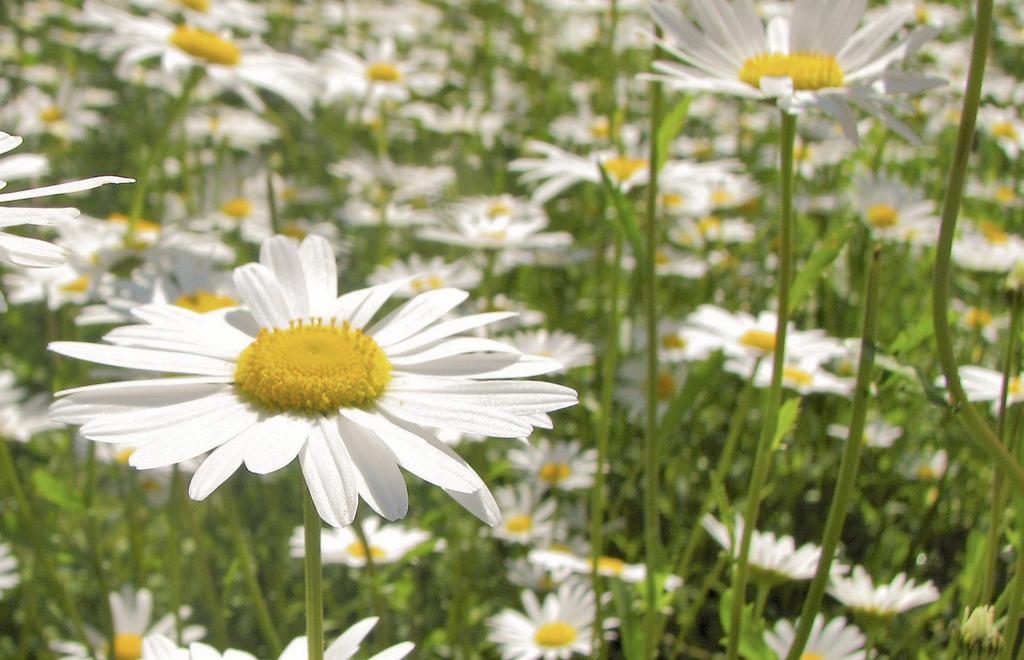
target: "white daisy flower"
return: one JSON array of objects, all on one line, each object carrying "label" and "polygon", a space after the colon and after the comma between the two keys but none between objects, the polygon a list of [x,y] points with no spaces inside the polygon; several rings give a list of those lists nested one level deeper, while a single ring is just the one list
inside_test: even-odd
[{"label": "white daisy flower", "polygon": [[438,73],[420,70],[415,62],[398,58],[393,39],[385,38],[378,43],[369,45],[364,57],[340,48],[332,48],[322,53],[319,64],[325,84],[320,96],[326,104],[342,99],[352,99],[371,106],[377,106],[383,102],[402,103],[408,100],[412,93],[428,95],[437,90],[444,81]]},{"label": "white daisy flower", "polygon": [[999,146],[1009,159],[1016,160],[1024,147],[1024,124],[1015,108],[1000,108],[985,104],[979,111],[978,120],[978,130],[987,133]]},{"label": "white daisy flower", "polygon": [[697,219],[686,217],[681,217],[677,219],[669,230],[668,238],[681,246],[696,249],[702,249],[715,244],[744,244],[752,242],[756,236],[756,230],[754,226],[745,220],[737,218],[723,218],[713,215],[705,215]]},{"label": "white daisy flower", "polygon": [[1024,238],[1018,235],[1009,233],[990,219],[965,225],[961,234],[954,239],[952,255],[957,264],[966,269],[984,272],[995,272],[1004,273],[1010,271],[1015,265],[1024,261]]},{"label": "white daisy flower", "polygon": [[18,572],[18,563],[8,544],[0,543],[0,597],[2,597],[4,592],[15,588],[20,582],[20,576]]},{"label": "white daisy flower", "polygon": [[[65,249],[41,240],[0,232],[0,263],[35,268],[57,266],[65,261],[67,254]],[[79,216],[79,210],[72,208],[0,207],[0,228],[22,225],[58,226]],[[89,190],[110,183],[132,183],[135,179],[113,176],[100,176],[60,184],[25,190],[18,192],[0,193],[0,203],[24,200]],[[22,138],[0,132],[0,155],[10,151],[22,144]],[[0,189],[6,186],[6,181],[0,181]]]},{"label": "white daisy flower", "polygon": [[[821,554],[821,548],[809,542],[797,548],[793,537],[787,535],[778,537],[772,532],[764,532],[753,530],[749,554],[749,565],[773,580],[809,580],[814,576]],[[734,545],[734,538],[738,541],[742,536],[745,522],[740,514],[736,514],[733,533],[709,513],[702,520],[702,525],[712,537],[735,558],[739,552],[738,544]],[[839,570],[840,566],[834,562],[832,570]]]},{"label": "white daisy flower", "polygon": [[901,573],[894,578],[891,583],[875,586],[871,578],[861,566],[855,566],[849,578],[833,572],[830,578],[828,593],[848,607],[856,612],[871,616],[882,617],[890,617],[915,607],[936,601],[939,597],[939,592],[930,580],[919,585]]},{"label": "white daisy flower", "polygon": [[[528,556],[528,561],[557,575],[567,572],[585,576],[592,575],[593,560],[589,557],[582,557],[561,549],[532,550]],[[597,559],[597,572],[604,577],[616,578],[629,583],[640,583],[646,579],[646,566],[642,564],[630,564],[617,557],[605,555]],[[678,576],[668,576],[665,583],[666,590],[675,590],[683,583]]]},{"label": "white daisy flower", "polygon": [[569,568],[551,569],[524,558],[506,561],[506,577],[510,583],[535,591],[550,591],[555,589],[574,572]]},{"label": "white daisy flower", "polygon": [[591,487],[597,470],[597,449],[582,449],[580,441],[556,442],[542,436],[534,443],[508,452],[508,460],[513,467],[524,472],[539,483],[544,488],[567,490],[585,489]]},{"label": "white daisy flower", "polygon": [[461,246],[501,250],[511,248],[549,248],[569,245],[572,241],[571,235],[565,232],[543,232],[549,223],[544,209],[534,202],[517,199],[510,195],[502,195],[497,197],[484,197],[464,201],[457,205],[450,222],[446,226],[425,228],[418,233],[420,238]]},{"label": "white daisy flower", "polygon": [[[847,623],[846,618],[840,617],[827,622],[820,612],[815,617],[807,643],[801,656],[801,660],[865,660],[867,656],[863,649],[867,639],[856,626]],[[768,631],[765,636],[765,641],[779,658],[787,658],[796,636],[795,626],[788,621],[783,620],[778,622],[772,631]]]},{"label": "white daisy flower", "polygon": [[261,118],[251,110],[222,105],[211,108],[197,109],[186,116],[183,122],[185,134],[195,143],[202,143],[208,141],[214,145],[222,145],[242,151],[253,152],[279,138],[279,128]]},{"label": "white daisy flower", "polygon": [[[1003,372],[984,367],[969,365],[959,367],[958,373],[969,401],[992,401],[993,412],[997,411],[1001,394],[1003,378]],[[1007,390],[1007,407],[1024,401],[1024,372],[1010,378]],[[940,387],[946,387],[946,381],[944,376],[940,376],[936,381],[936,385]]]},{"label": "white daisy flower", "polygon": [[566,659],[577,653],[587,656],[591,651],[591,642],[595,603],[594,594],[584,581],[563,583],[556,592],[547,595],[542,605],[535,594],[530,591],[523,591],[522,598],[525,614],[508,608],[488,620],[489,633],[488,640],[500,646],[502,658],[506,660],[547,660]]},{"label": "white daisy flower", "polygon": [[[812,393],[827,393],[848,396],[852,395],[855,379],[839,377],[823,368],[823,360],[813,355],[796,360],[792,359],[786,360],[783,367],[782,385],[805,396]],[[770,357],[757,362],[757,369],[754,375],[754,384],[758,387],[767,388],[771,385],[774,360]],[[726,370],[742,378],[748,378],[755,365],[755,359],[750,357],[730,359],[724,366]]]},{"label": "white daisy flower", "polygon": [[564,372],[577,367],[592,365],[594,358],[594,348],[592,344],[583,341],[569,333],[558,330],[550,331],[543,329],[520,331],[508,337],[502,338],[524,354],[535,355],[557,359],[563,366],[557,372]]},{"label": "white daisy flower", "polygon": [[817,107],[840,122],[849,139],[857,141],[857,126],[853,110],[856,106],[876,116],[908,140],[917,141],[912,130],[888,111],[895,103],[891,95],[921,92],[944,82],[894,68],[938,31],[927,27],[899,35],[915,10],[909,5],[896,5],[878,14],[858,30],[867,4],[848,0],[796,0],[789,15],[774,16],[765,26],[750,0],[706,0],[697,5],[693,22],[666,2],[651,3],[651,14],[667,37],[659,41],[667,53],[680,61],[658,60],[653,64],[658,77],[674,89],[725,93],[744,98],[772,100],[789,113]]},{"label": "white daisy flower", "polygon": [[226,28],[231,28],[261,34],[268,29],[265,10],[261,7],[244,0],[130,0],[134,6],[148,10],[158,10],[172,18],[179,13],[183,13],[186,23],[208,30],[217,31]]},{"label": "white daisy flower", "polygon": [[297,458],[319,515],[331,526],[350,524],[360,496],[382,516],[390,520],[405,516],[409,500],[400,467],[440,487],[484,521],[494,525],[500,516],[488,489],[478,475],[426,427],[508,438],[527,437],[535,427],[550,428],[549,412],[576,404],[576,392],[562,386],[536,381],[509,380],[548,373],[558,362],[523,355],[499,341],[457,335],[510,315],[495,313],[440,320],[469,296],[458,289],[440,289],[420,294],[375,323],[370,323],[400,283],[384,284],[337,297],[336,257],[325,239],[311,235],[300,245],[280,235],[264,241],[259,262],[237,267],[233,277],[244,307],[201,314],[171,305],[147,305],[132,311],[141,324],[114,329],[104,337],[106,343],[53,342],[50,349],[70,357],[128,369],[184,375],[95,385],[64,391],[52,408],[53,419],[81,426],[84,437],[103,442],[138,442],[129,464],[141,470],[170,465],[211,452],[193,477],[189,491],[194,500],[204,499],[242,465],[259,474],[276,471]]},{"label": "white daisy flower", "polygon": [[913,189],[896,179],[880,175],[858,177],[856,181],[856,202],[862,222],[881,240],[896,241],[919,244],[934,244],[938,236],[939,223],[934,202],[927,200],[919,190]]},{"label": "white daisy flower", "polygon": [[948,454],[945,450],[931,451],[926,451],[912,456],[905,466],[904,472],[908,478],[926,482],[935,482],[942,478],[949,466],[949,459]]},{"label": "white daisy flower", "polygon": [[[424,530],[404,527],[398,524],[382,525],[380,519],[372,517],[362,522],[362,527],[367,539],[369,549],[362,541],[352,526],[338,529],[321,529],[322,562],[326,564],[340,563],[357,568],[365,567],[368,557],[376,564],[395,563],[410,551],[430,539],[430,534]],[[296,557],[305,557],[304,529],[300,527],[295,530],[291,540],[291,556]]]},{"label": "white daisy flower", "polygon": [[25,389],[17,386],[15,374],[8,370],[0,370],[0,441],[14,440],[23,443],[28,441],[34,434],[61,427],[49,419],[48,412],[50,397],[45,394],[37,394],[25,399]]},{"label": "white daisy flower", "polygon": [[397,260],[385,265],[378,265],[367,280],[372,285],[401,280],[403,284],[394,294],[399,297],[410,297],[428,290],[446,287],[453,287],[467,290],[476,287],[482,279],[481,270],[465,259],[459,259],[449,262],[438,256],[427,259],[415,253],[405,260]]},{"label": "white daisy flower", "polygon": [[495,491],[495,497],[503,514],[501,522],[491,530],[492,535],[505,541],[522,544],[550,543],[564,536],[565,525],[554,519],[557,505],[553,499],[542,499],[542,495],[530,482],[523,482],[516,486],[506,486]]},{"label": "white daisy flower", "polygon": [[[903,434],[903,428],[887,423],[883,418],[877,418],[867,422],[864,427],[862,441],[865,446],[873,448],[888,448]],[[849,427],[837,424],[829,424],[826,432],[833,437],[844,440],[848,439],[849,433]]]}]

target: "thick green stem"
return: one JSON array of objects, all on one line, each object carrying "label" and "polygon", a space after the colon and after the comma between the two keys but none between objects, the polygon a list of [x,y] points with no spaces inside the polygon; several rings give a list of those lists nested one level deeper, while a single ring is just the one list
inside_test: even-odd
[{"label": "thick green stem", "polygon": [[878,314],[881,246],[876,246],[873,253],[865,295],[865,305],[859,358],[849,432],[839,468],[839,474],[824,531],[819,562],[801,611],[794,640],[786,660],[799,660],[809,637],[813,621],[821,605],[835,555],[852,499],[856,491],[856,480],[863,443],[863,436],[870,393],[875,350],[875,334]]},{"label": "thick green stem", "polygon": [[[646,193],[646,253],[643,266],[643,293],[646,330],[646,402],[644,460],[644,528],[646,571],[645,589],[646,603],[644,622],[646,657],[653,657],[659,646],[656,578],[661,566],[661,540],[658,510],[659,478],[658,417],[658,357],[656,256],[658,241],[657,209],[659,149],[658,136],[662,112],[662,93],[660,81],[652,81],[650,86],[651,100],[651,115],[649,161],[648,165],[649,177]],[[652,58],[657,59],[660,50],[655,46]]]},{"label": "thick green stem", "polygon": [[1003,445],[977,408],[969,402],[958,375],[958,366],[954,352],[948,313],[951,273],[951,253],[973,139],[992,27],[993,0],[978,0],[975,31],[961,121],[947,183],[941,218],[940,234],[937,243],[933,287],[932,309],[936,351],[950,392],[956,402],[961,421],[982,450],[989,454],[997,469],[1012,482],[1014,489],[1024,492],[1024,469]]},{"label": "thick green stem", "polygon": [[728,660],[737,660],[742,621],[742,610],[746,600],[746,588],[749,575],[749,556],[752,533],[757,523],[764,487],[771,466],[772,442],[776,430],[778,411],[782,402],[782,381],[785,358],[785,347],[789,316],[789,297],[793,265],[793,215],[792,211],[796,117],[781,110],[780,157],[781,184],[779,265],[777,287],[777,319],[771,385],[764,402],[763,422],[758,441],[747,500],[747,506],[734,580],[727,653]]},{"label": "thick green stem", "polygon": [[303,487],[304,507],[305,579],[306,625],[309,660],[323,660],[324,648],[323,625],[323,605],[320,519],[308,491]]}]

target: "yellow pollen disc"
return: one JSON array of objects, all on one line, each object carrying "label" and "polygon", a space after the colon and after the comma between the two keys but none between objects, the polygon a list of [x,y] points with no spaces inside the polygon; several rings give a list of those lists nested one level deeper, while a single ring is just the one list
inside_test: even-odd
[{"label": "yellow pollen disc", "polygon": [[705,235],[711,232],[720,229],[721,225],[721,220],[716,216],[710,215],[712,216],[707,216],[698,221],[698,227],[701,233]]},{"label": "yellow pollen disc", "polygon": [[486,232],[482,235],[487,239],[500,242],[507,240],[508,236],[506,231],[502,230]]},{"label": "yellow pollen disc", "polygon": [[801,654],[800,660],[825,660],[825,656],[821,654],[813,652],[806,652]]},{"label": "yellow pollen disc", "polygon": [[929,465],[926,464],[921,466],[917,469],[917,477],[922,480],[934,480],[938,476],[933,468]]},{"label": "yellow pollen disc", "polygon": [[979,229],[985,237],[990,243],[999,245],[1008,243],[1009,239],[1009,235],[995,224],[990,221],[983,221],[979,223]]},{"label": "yellow pollen disc", "polygon": [[867,217],[868,221],[872,226],[882,229],[892,227],[898,223],[899,215],[897,209],[891,205],[883,203],[873,205],[867,209]]},{"label": "yellow pollen disc", "polygon": [[241,56],[241,51],[235,44],[211,32],[198,28],[182,25],[177,27],[169,38],[170,44],[192,56],[210,63],[228,66],[238,66]]},{"label": "yellow pollen disc", "polygon": [[[345,552],[351,556],[360,559],[367,559],[367,554],[366,547],[362,542],[357,540],[346,547]],[[383,559],[386,555],[385,551],[380,547],[371,544],[369,554],[372,559],[376,560]]]},{"label": "yellow pollen disc", "polygon": [[1011,188],[1004,186],[998,186],[995,191],[995,197],[998,202],[1005,204],[1011,203],[1017,200],[1016,192]]},{"label": "yellow pollen disc", "polygon": [[536,631],[534,635],[534,641],[537,645],[548,648],[560,648],[568,646],[576,640],[578,634],[576,628],[567,623],[559,621],[542,624]]},{"label": "yellow pollen disc", "polygon": [[304,229],[294,224],[289,224],[281,228],[280,233],[283,235],[291,237],[300,240],[305,239],[308,234]]},{"label": "yellow pollen disc", "polygon": [[803,162],[809,160],[812,154],[812,149],[810,145],[800,144],[795,147],[794,152],[794,159],[798,162]]},{"label": "yellow pollen disc", "polygon": [[622,157],[619,156],[606,159],[603,163],[604,168],[612,177],[620,182],[625,182],[647,166],[647,161],[644,159]]},{"label": "yellow pollen disc", "polygon": [[186,7],[192,10],[205,13],[209,10],[210,4],[209,0],[179,0],[180,3]]},{"label": "yellow pollen disc", "polygon": [[991,312],[985,309],[971,307],[965,312],[964,321],[967,326],[976,329],[981,329],[986,327],[993,322],[993,316]]},{"label": "yellow pollen disc", "polygon": [[662,196],[662,200],[664,205],[669,208],[677,208],[681,207],[685,200],[683,196],[678,193],[664,193]]},{"label": "yellow pollen disc", "polygon": [[140,635],[129,633],[118,633],[114,639],[114,656],[115,660],[139,660],[142,656],[142,647],[143,641]]},{"label": "yellow pollen disc", "polygon": [[160,482],[154,479],[140,479],[139,482],[140,487],[145,491],[150,492],[158,492],[162,490],[162,486]]},{"label": "yellow pollen disc", "polygon": [[625,562],[618,558],[607,556],[602,556],[598,558],[597,566],[599,571],[616,575],[620,575],[624,572],[625,566]]},{"label": "yellow pollen disc", "polygon": [[786,366],[783,370],[784,379],[796,385],[809,386],[813,383],[813,374],[795,367]]},{"label": "yellow pollen disc", "polygon": [[539,475],[540,479],[551,485],[556,485],[570,476],[572,472],[570,466],[565,463],[560,463],[550,462],[544,464],[539,471]]},{"label": "yellow pollen disc", "polygon": [[991,131],[995,136],[1010,139],[1016,139],[1019,135],[1015,126],[1011,122],[1006,121],[1002,122],[998,122],[991,127]]},{"label": "yellow pollen disc", "polygon": [[127,448],[118,452],[115,456],[115,461],[120,464],[124,465],[128,465],[130,458],[136,449],[132,448]]},{"label": "yellow pollen disc", "polygon": [[[161,231],[161,225],[154,221],[141,218],[136,220],[136,231],[143,232],[155,232],[157,233]],[[127,215],[115,212],[108,215],[108,221],[123,224],[128,224],[130,220]]]},{"label": "yellow pollen disc", "polygon": [[295,201],[299,195],[299,191],[296,187],[292,186],[286,186],[281,192],[281,196],[284,201]]},{"label": "yellow pollen disc", "polygon": [[659,400],[666,400],[670,398],[675,389],[675,384],[673,376],[668,373],[660,373],[657,378],[657,396]]},{"label": "yellow pollen disc", "polygon": [[44,123],[51,124],[58,122],[63,118],[63,113],[59,107],[52,105],[47,107],[40,112],[39,117]]},{"label": "yellow pollen disc", "polygon": [[683,349],[686,345],[686,340],[682,337],[676,334],[670,334],[663,337],[661,341],[662,346],[667,349]]},{"label": "yellow pollen disc", "polygon": [[225,202],[221,207],[221,211],[225,214],[236,219],[243,219],[252,213],[253,207],[252,203],[247,199],[243,197],[238,197]]},{"label": "yellow pollen disc", "polygon": [[791,78],[794,89],[800,91],[811,91],[842,86],[844,82],[844,73],[833,54],[800,52],[792,54],[765,53],[746,59],[739,73],[739,80],[759,89],[763,77]]},{"label": "yellow pollen disc", "polygon": [[1015,396],[1019,396],[1024,390],[1022,387],[1022,383],[1020,377],[1013,377],[1008,384],[1008,394]]},{"label": "yellow pollen disc", "polygon": [[90,281],[89,275],[83,275],[78,278],[60,287],[60,291],[67,293],[83,293],[87,291]]},{"label": "yellow pollen disc", "polygon": [[366,75],[369,80],[373,82],[397,82],[402,78],[401,73],[393,63],[385,62],[376,62],[369,65],[366,70]]},{"label": "yellow pollen disc", "polygon": [[239,355],[234,376],[237,389],[259,407],[274,411],[286,411],[310,415],[334,413],[341,408],[369,406],[380,397],[391,379],[391,364],[383,351],[372,338],[351,327],[347,321],[337,326],[333,320],[327,325],[320,318],[291,323],[288,329],[261,329],[256,339]]},{"label": "yellow pollen disc", "polygon": [[533,520],[531,516],[519,514],[511,516],[506,521],[505,526],[506,530],[513,533],[528,533],[532,528],[533,524]]},{"label": "yellow pollen disc", "polygon": [[776,338],[774,333],[763,330],[754,329],[746,332],[739,338],[739,342],[744,345],[768,353],[773,352],[775,348]]},{"label": "yellow pollen disc", "polygon": [[510,206],[501,202],[495,202],[488,207],[487,215],[492,218],[496,218],[502,216],[507,216],[511,214],[512,210]]},{"label": "yellow pollen disc", "polygon": [[591,137],[605,139],[610,136],[610,126],[607,118],[602,117],[593,122],[590,127]]},{"label": "yellow pollen disc", "polygon": [[716,189],[710,193],[710,201],[715,205],[720,206],[732,203],[736,197],[729,191],[724,189]]},{"label": "yellow pollen disc", "polygon": [[657,250],[655,253],[655,260],[656,264],[661,266],[668,265],[671,261],[668,255],[664,251]]},{"label": "yellow pollen disc", "polygon": [[230,296],[215,293],[203,290],[199,290],[188,294],[183,294],[176,299],[174,303],[176,305],[196,312],[203,313],[239,305],[238,301]]},{"label": "yellow pollen disc", "polygon": [[[930,18],[930,14],[927,8],[923,3],[920,3],[915,6],[915,17],[919,23],[927,23]],[[821,658],[823,660],[823,656],[817,656],[817,658]],[[802,657],[801,660],[805,660]]]}]

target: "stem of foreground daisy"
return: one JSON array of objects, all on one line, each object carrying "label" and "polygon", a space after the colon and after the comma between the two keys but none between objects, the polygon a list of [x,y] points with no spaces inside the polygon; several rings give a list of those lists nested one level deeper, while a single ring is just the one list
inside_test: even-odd
[{"label": "stem of foreground daisy", "polygon": [[1003,445],[976,407],[969,401],[959,378],[948,315],[951,273],[951,253],[973,139],[992,27],[993,0],[978,0],[976,25],[961,120],[953,158],[950,168],[942,210],[940,232],[936,247],[935,269],[933,274],[932,309],[936,350],[948,388],[956,403],[956,409],[962,422],[981,449],[988,453],[995,465],[1012,483],[1015,490],[1024,493],[1024,469]]},{"label": "stem of foreground daisy", "polygon": [[[620,232],[614,231],[614,253],[609,288],[611,296],[604,359],[602,365],[600,392],[600,404],[597,428],[597,458],[594,484],[591,495],[591,517],[590,524],[591,546],[591,576],[594,593],[598,595],[603,594],[603,579],[598,570],[600,557],[604,554],[604,529],[606,496],[606,469],[612,423],[614,416],[613,404],[615,377],[619,355],[619,330],[621,322],[621,291],[623,244],[623,237]],[[602,599],[598,596],[595,600],[595,624],[592,629],[592,657],[604,658],[607,651],[602,633]]]},{"label": "stem of foreground daisy", "polygon": [[780,154],[781,188],[779,262],[777,288],[777,319],[771,385],[764,400],[763,419],[757,446],[748,494],[739,554],[733,580],[733,593],[727,651],[728,660],[735,660],[738,656],[742,612],[746,599],[746,588],[749,575],[749,556],[752,534],[757,523],[764,486],[771,466],[772,444],[776,429],[778,412],[782,402],[782,382],[789,315],[789,297],[793,265],[793,211],[794,150],[797,118],[781,109]]},{"label": "stem of foreground daisy", "polygon": [[193,66],[183,85],[181,94],[171,107],[166,123],[161,129],[137,178],[128,214],[129,220],[125,242],[129,241],[134,234],[138,222],[141,216],[145,203],[145,197],[153,172],[164,156],[169,136],[187,108],[191,95],[203,74],[203,68]]},{"label": "stem of foreground daisy", "polygon": [[321,549],[321,521],[308,491],[304,486],[303,490],[304,504],[303,514],[304,526],[304,548],[306,619],[306,630],[309,660],[323,660],[324,648],[323,625],[323,603]]},{"label": "stem of foreground daisy", "polygon": [[[646,568],[645,581],[646,603],[644,620],[646,657],[653,657],[659,645],[656,577],[661,565],[660,557],[661,541],[658,510],[659,478],[658,418],[658,356],[656,255],[658,242],[657,210],[659,151],[659,129],[662,118],[662,91],[660,82],[655,80],[650,83],[651,109],[649,140],[648,182],[646,192],[646,250],[643,268],[643,292],[646,334],[646,401],[644,456],[644,539]],[[659,47],[655,44],[651,60],[657,60],[659,53]]]},{"label": "stem of foreground daisy", "polygon": [[86,632],[74,600],[69,597],[63,583],[57,574],[45,541],[40,534],[39,521],[18,475],[9,448],[9,440],[0,436],[0,483],[6,484],[14,498],[18,509],[20,530],[27,535],[35,551],[36,566],[49,582],[57,601],[67,617],[77,639],[83,643],[86,649],[92,649],[92,644]]},{"label": "stem of foreground daisy", "polygon": [[805,598],[787,660],[799,660],[809,638],[814,618],[820,608],[830,575],[833,562],[849,508],[856,491],[856,480],[863,443],[863,436],[872,380],[875,351],[875,334],[878,317],[881,252],[881,245],[876,245],[873,252],[865,295],[865,305],[859,358],[849,430],[839,469],[839,474],[826,522],[817,569]]}]

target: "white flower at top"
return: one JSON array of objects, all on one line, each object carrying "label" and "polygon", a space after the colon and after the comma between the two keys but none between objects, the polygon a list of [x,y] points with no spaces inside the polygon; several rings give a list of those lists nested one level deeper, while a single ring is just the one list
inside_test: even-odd
[{"label": "white flower at top", "polygon": [[858,177],[856,181],[856,202],[862,221],[879,239],[912,243],[934,244],[938,236],[939,220],[935,213],[935,204],[919,191],[911,188],[899,180],[879,175]]},{"label": "white flower at top", "polygon": [[385,265],[378,265],[367,280],[372,286],[392,281],[400,281],[404,283],[394,292],[397,297],[410,297],[428,290],[450,287],[471,290],[481,282],[482,272],[466,259],[457,259],[447,263],[443,257],[437,256],[427,259],[415,253],[405,260],[397,260]]},{"label": "white flower at top", "polygon": [[585,581],[564,582],[555,593],[548,594],[542,604],[532,591],[522,592],[522,601],[525,613],[510,609],[506,609],[488,620],[489,633],[488,640],[498,645],[504,660],[546,660],[567,659],[576,653],[587,655],[591,653],[592,629],[594,622],[595,597]]},{"label": "white flower at top", "polygon": [[[793,537],[787,535],[778,537],[772,532],[762,532],[755,529],[752,534],[749,556],[749,564],[771,579],[794,580],[808,580],[814,576],[821,554],[821,548],[809,542],[797,548]],[[734,539],[738,541],[742,537],[744,526],[744,519],[737,513],[732,534],[728,528],[708,513],[702,520],[702,525],[715,540],[735,558],[739,552],[738,544],[734,544]],[[838,570],[840,565],[833,563],[833,570]]]},{"label": "white flower at top", "polygon": [[594,348],[592,344],[583,341],[574,335],[559,330],[549,331],[545,329],[519,331],[511,336],[505,338],[509,343],[525,354],[542,356],[556,359],[564,366],[558,371],[563,372],[578,367],[592,365]]},{"label": "white flower at top", "polygon": [[2,597],[4,592],[14,588],[20,583],[20,577],[18,571],[18,564],[17,560],[11,551],[11,547],[6,544],[0,543],[0,597]]},{"label": "white flower at top", "polygon": [[374,106],[384,102],[401,103],[407,101],[412,93],[429,94],[437,90],[443,81],[437,73],[421,71],[415,62],[398,56],[393,38],[385,38],[367,48],[363,57],[341,48],[332,48],[322,53],[319,64],[325,83],[321,96],[322,100],[327,103],[339,100],[354,100]]},{"label": "white flower at top", "polygon": [[[807,643],[801,656],[801,660],[864,660],[867,656],[863,649],[867,639],[856,626],[847,623],[846,618],[840,617],[827,622],[820,612],[815,617]],[[778,622],[772,631],[766,633],[765,640],[769,647],[781,658],[787,658],[796,636],[794,624],[784,620]]]},{"label": "white flower at top", "polygon": [[[68,253],[65,249],[41,240],[0,232],[0,263],[28,267],[52,267],[63,263]],[[74,208],[45,208],[0,206],[0,228],[22,225],[57,226],[77,218],[80,212]],[[100,176],[16,192],[0,193],[0,203],[19,201],[88,190],[110,183],[132,183],[133,179],[114,176]],[[10,151],[22,144],[22,138],[0,132],[0,155]],[[0,181],[0,188],[6,187],[6,182]]]},{"label": "white flower at top", "polygon": [[858,29],[867,5],[857,0],[795,0],[789,14],[774,16],[764,25],[751,0],[708,0],[696,5],[693,22],[665,1],[651,4],[651,15],[666,34],[660,45],[676,60],[658,60],[653,64],[658,77],[674,88],[689,91],[707,91],[754,99],[772,100],[789,113],[812,107],[825,112],[840,122],[848,138],[857,140],[857,127],[853,107],[858,107],[884,121],[888,126],[911,141],[917,140],[911,129],[888,111],[896,102],[891,95],[921,92],[944,82],[895,68],[937,31],[926,27],[904,34],[903,26],[913,17],[913,5],[895,5],[880,13]]},{"label": "white flower at top", "polygon": [[537,203],[519,199],[507,194],[494,197],[483,197],[465,200],[455,207],[450,224],[444,227],[426,227],[419,232],[420,238],[469,247],[495,249],[520,248],[549,248],[569,245],[572,241],[571,235],[565,232],[543,232],[548,224],[547,215]]},{"label": "white flower at top", "polygon": [[576,392],[560,385],[516,379],[550,372],[558,362],[525,355],[498,341],[460,335],[510,315],[489,313],[440,320],[468,298],[467,292],[450,288],[427,291],[373,322],[400,283],[388,283],[338,296],[336,258],[327,240],[312,235],[300,243],[278,235],[263,242],[259,262],[236,267],[233,277],[243,306],[203,314],[172,305],[145,305],[132,311],[139,324],[117,328],[104,337],[105,343],[53,342],[50,349],[67,356],[116,367],[178,375],[88,386],[62,391],[51,409],[54,420],[80,425],[83,436],[96,441],[138,443],[129,463],[140,470],[171,465],[211,452],[191,480],[190,496],[203,500],[244,463],[250,471],[262,474],[275,471],[298,459],[311,496],[322,519],[336,527],[351,523],[360,496],[381,515],[391,521],[407,514],[408,496],[401,467],[440,487],[485,522],[495,524],[500,516],[490,492],[475,471],[435,436],[434,429],[510,438],[527,437],[535,427],[551,428],[550,412],[576,404]]},{"label": "white flower at top", "polygon": [[861,566],[855,566],[850,576],[843,576],[834,572],[830,577],[828,593],[855,612],[871,616],[889,617],[913,608],[936,601],[939,597],[939,592],[930,580],[920,585],[902,573],[896,576],[891,583],[875,586],[871,578]]},{"label": "white flower at top", "polygon": [[565,525],[554,519],[557,505],[554,499],[543,499],[543,494],[528,482],[524,482],[514,486],[506,486],[495,491],[495,497],[503,513],[502,521],[491,531],[494,537],[507,541],[522,544],[549,544],[564,536]]},{"label": "white flower at top", "polygon": [[[326,564],[339,563],[358,568],[366,565],[368,556],[376,564],[395,563],[411,550],[429,539],[431,534],[421,529],[408,529],[398,524],[382,525],[379,518],[369,518],[361,523],[369,546],[364,544],[352,526],[338,529],[321,529],[321,552],[322,562]],[[292,557],[305,557],[305,544],[303,527],[298,527],[290,540]]]},{"label": "white flower at top", "polygon": [[533,444],[509,451],[508,458],[512,466],[526,473],[542,487],[558,490],[572,490],[588,488],[592,485],[596,471],[596,449],[582,449],[580,441],[555,442],[542,436]]}]

